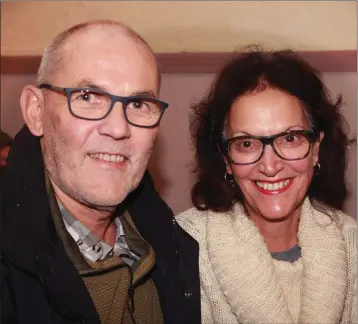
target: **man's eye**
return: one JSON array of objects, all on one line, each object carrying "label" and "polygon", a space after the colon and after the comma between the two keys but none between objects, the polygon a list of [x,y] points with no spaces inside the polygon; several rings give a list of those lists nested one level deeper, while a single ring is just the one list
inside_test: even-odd
[{"label": "man's eye", "polygon": [[78,101],[82,101],[89,102],[94,100],[99,96],[97,95],[96,97],[96,94],[88,91],[80,91],[78,92],[74,92],[72,95],[72,99]]},{"label": "man's eye", "polygon": [[87,93],[83,93],[80,95],[80,99],[84,100],[85,101],[89,101],[90,99],[91,94],[90,96],[90,94],[86,92]]},{"label": "man's eye", "polygon": [[134,101],[130,102],[129,107],[130,108],[136,110],[142,110],[150,108],[150,106],[148,102],[140,100],[136,101]]}]

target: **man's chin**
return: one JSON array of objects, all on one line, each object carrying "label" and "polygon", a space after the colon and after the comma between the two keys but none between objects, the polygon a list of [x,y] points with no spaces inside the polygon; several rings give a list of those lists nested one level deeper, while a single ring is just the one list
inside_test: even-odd
[{"label": "man's chin", "polygon": [[122,203],[128,195],[130,191],[121,192],[117,194],[116,193],[108,194],[104,192],[100,195],[92,195],[92,197],[87,196],[87,199],[83,203],[89,207],[100,211],[114,211],[118,206],[118,205]]},{"label": "man's chin", "polygon": [[118,206],[124,199],[113,200],[103,199],[98,198],[96,199],[90,199],[90,201],[82,202],[89,208],[95,210],[107,212],[111,213],[115,211]]}]

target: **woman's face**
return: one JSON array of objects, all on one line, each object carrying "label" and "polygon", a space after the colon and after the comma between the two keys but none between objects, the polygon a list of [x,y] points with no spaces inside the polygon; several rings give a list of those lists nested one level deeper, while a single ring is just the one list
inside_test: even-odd
[{"label": "woman's face", "polygon": [[[250,216],[262,217],[267,219],[276,220],[288,217],[300,211],[300,206],[310,185],[314,170],[314,166],[318,161],[319,144],[323,137],[322,133],[320,138],[312,147],[309,153],[304,159],[293,161],[286,161],[277,156],[271,146],[267,145],[260,160],[254,164],[244,165],[235,165],[226,161],[227,172],[233,175],[244,196],[244,204]],[[269,88],[263,91],[242,96],[235,100],[228,114],[226,129],[227,138],[249,135],[260,136],[268,136],[291,130],[310,130],[309,125],[301,104],[298,99],[280,90]]]}]

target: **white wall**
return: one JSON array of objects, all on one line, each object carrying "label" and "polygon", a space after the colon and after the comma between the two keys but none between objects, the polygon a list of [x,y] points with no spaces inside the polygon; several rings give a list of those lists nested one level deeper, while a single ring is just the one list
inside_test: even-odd
[{"label": "white wall", "polygon": [[[196,177],[191,173],[192,168],[193,154],[189,143],[188,116],[190,103],[199,99],[208,88],[214,76],[210,74],[167,74],[163,76],[161,98],[171,104],[163,118],[157,144],[150,162],[150,168],[154,176],[155,182],[160,193],[176,214],[192,206],[190,198],[190,191]],[[1,80],[1,127],[12,135],[16,134],[23,123],[19,106],[19,97],[23,86],[28,82],[34,82],[35,75],[2,75]],[[357,86],[356,73],[323,73],[323,77],[333,96],[342,93],[345,104],[343,112],[349,123],[352,135],[356,135],[357,129]],[[347,172],[347,180],[352,192],[345,205],[345,211],[356,218],[357,210],[357,166],[356,149],[351,154]]]}]

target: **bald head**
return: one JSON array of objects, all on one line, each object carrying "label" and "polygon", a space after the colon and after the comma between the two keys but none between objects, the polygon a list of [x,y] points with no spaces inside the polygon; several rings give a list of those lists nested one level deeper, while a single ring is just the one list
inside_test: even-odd
[{"label": "bald head", "polygon": [[[81,44],[75,42],[76,38],[92,32],[104,32],[109,38],[114,37],[119,34],[130,38],[141,46],[152,56],[155,62],[155,57],[153,52],[148,43],[137,33],[134,30],[123,24],[112,20],[97,20],[94,21],[83,23],[74,26],[58,34],[44,50],[36,81],[37,85],[48,82],[52,74],[59,70],[65,58],[66,50],[71,50],[71,46],[76,45],[77,47]],[[160,74],[158,69],[158,83],[160,79]]]}]

